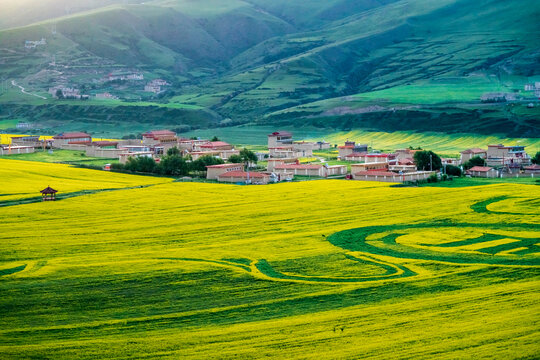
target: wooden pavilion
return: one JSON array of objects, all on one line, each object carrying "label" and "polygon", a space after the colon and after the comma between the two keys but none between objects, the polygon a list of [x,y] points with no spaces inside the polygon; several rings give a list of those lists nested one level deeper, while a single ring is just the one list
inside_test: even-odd
[{"label": "wooden pavilion", "polygon": [[56,199],[56,194],[58,191],[48,186],[48,187],[40,191],[42,195],[42,201],[55,201]]}]

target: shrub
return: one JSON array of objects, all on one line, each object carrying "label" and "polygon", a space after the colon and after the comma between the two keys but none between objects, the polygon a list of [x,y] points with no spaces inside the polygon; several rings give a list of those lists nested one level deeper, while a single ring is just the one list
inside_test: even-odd
[{"label": "shrub", "polygon": [[446,174],[452,176],[461,176],[462,174],[461,168],[458,167],[453,165],[447,165],[446,168]]}]

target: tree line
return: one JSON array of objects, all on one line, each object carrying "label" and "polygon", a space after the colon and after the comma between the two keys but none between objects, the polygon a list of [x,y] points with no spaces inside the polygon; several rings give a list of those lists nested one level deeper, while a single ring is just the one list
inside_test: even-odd
[{"label": "tree line", "polygon": [[[169,148],[166,155],[161,158],[158,163],[151,157],[132,157],[127,160],[126,164],[112,164],[112,169],[115,170],[136,172],[170,176],[187,176],[193,174],[200,175],[206,171],[208,166],[224,164],[224,161],[220,158],[208,155],[192,160],[190,156],[183,157],[177,147]],[[251,151],[245,148],[241,150],[239,155],[233,155],[228,158],[229,162],[234,163],[244,163],[248,166],[257,162],[257,156]]]}]

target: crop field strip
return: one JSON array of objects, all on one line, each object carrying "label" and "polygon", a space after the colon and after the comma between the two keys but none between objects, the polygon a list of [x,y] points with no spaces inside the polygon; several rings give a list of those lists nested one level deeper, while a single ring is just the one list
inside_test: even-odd
[{"label": "crop field strip", "polygon": [[[148,356],[168,358],[257,358],[271,356],[302,358],[315,353],[322,358],[350,357],[403,358],[430,356],[441,358],[469,357],[488,358],[496,351],[504,357],[532,357],[539,352],[540,307],[537,301],[540,280],[538,203],[540,196],[537,185],[504,184],[459,188],[394,188],[386,184],[331,180],[250,187],[192,183],[174,183],[164,179],[105,173],[111,180],[106,184],[101,172],[51,164],[42,169],[38,163],[3,160],[2,177],[16,182],[28,169],[27,181],[8,190],[25,194],[25,185],[69,178],[80,192],[93,179],[92,189],[146,185],[152,186],[117,191],[99,192],[53,202],[6,206],[0,210],[0,244],[0,311],[0,353],[3,358],[30,357],[81,358],[106,357],[124,358]],[[53,176],[48,181],[45,170]]]}]

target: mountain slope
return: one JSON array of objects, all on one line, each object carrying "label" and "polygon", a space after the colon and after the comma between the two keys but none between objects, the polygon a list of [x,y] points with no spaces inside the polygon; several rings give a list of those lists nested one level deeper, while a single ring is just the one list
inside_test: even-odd
[{"label": "mountain slope", "polygon": [[[281,121],[299,125],[308,123],[334,127],[392,127],[395,121],[408,130],[462,130],[469,121],[477,121],[479,126],[471,126],[471,131],[490,132],[502,129],[515,135],[539,136],[537,128],[532,121],[538,110],[525,110],[523,104],[514,109],[503,104],[481,105],[480,100],[484,94],[496,92],[512,93],[514,98],[532,102],[534,93],[522,93],[523,85],[536,79],[540,74],[540,30],[536,21],[540,16],[540,3],[532,0],[359,0],[270,1],[262,0],[157,0],[139,4],[116,4],[24,27],[0,31],[0,77],[14,80],[41,95],[50,85],[62,82],[77,87],[116,92],[120,96],[136,98],[141,90],[130,84],[113,85],[96,80],[114,70],[144,72],[149,79],[161,77],[173,84],[168,91],[153,99],[160,102],[185,103],[206,107],[235,122],[260,121]],[[23,47],[25,40],[36,40],[47,37],[47,45],[28,50]],[[12,93],[0,95],[0,102],[25,102],[24,97]],[[499,125],[487,127],[482,116],[473,115],[480,108],[489,108],[487,119]],[[450,113],[442,123],[432,119]],[[403,122],[403,117],[414,116],[416,121]],[[394,119],[385,125],[376,119]]]}]

